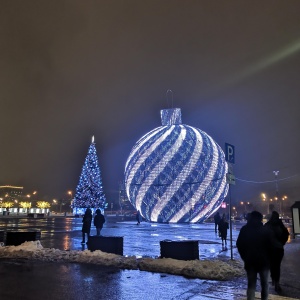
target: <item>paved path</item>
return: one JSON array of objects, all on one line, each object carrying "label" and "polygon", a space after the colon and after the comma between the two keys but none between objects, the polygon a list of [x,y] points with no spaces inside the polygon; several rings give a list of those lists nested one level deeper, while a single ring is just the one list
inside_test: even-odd
[{"label": "paved path", "polygon": [[[150,300],[203,300],[207,299],[236,300],[245,300],[247,282],[245,277],[239,278],[233,281],[220,282],[196,279],[192,279],[166,274],[153,273],[136,270],[114,270],[110,268],[99,268],[99,266],[61,263],[36,263],[15,261],[5,262],[1,261],[0,266],[0,299],[18,299],[22,300],[49,299],[53,300],[60,299],[69,300],[86,299],[133,300],[137,299]],[[213,224],[156,224],[143,222],[139,226],[133,221],[115,223],[107,221],[103,229],[102,235],[124,236],[124,255],[130,255],[156,257],[160,256],[160,247],[159,242],[166,239],[177,240],[196,239],[200,241],[199,248],[200,259],[230,259],[231,251],[222,251],[221,241],[215,233]],[[46,248],[55,248],[65,250],[84,250],[85,246],[81,246],[81,219],[75,218],[17,219],[2,217],[0,221],[0,230],[28,230],[37,229],[42,231],[41,243]],[[297,238],[289,241],[285,247],[285,255],[282,265],[282,278],[283,296],[276,295],[274,288],[270,287],[270,300],[289,299],[300,299],[300,239]],[[233,229],[233,259],[240,259],[235,247],[235,243],[239,230],[243,224],[234,224]],[[257,292],[256,299],[260,298]],[[96,234],[94,228],[92,234]]]}]

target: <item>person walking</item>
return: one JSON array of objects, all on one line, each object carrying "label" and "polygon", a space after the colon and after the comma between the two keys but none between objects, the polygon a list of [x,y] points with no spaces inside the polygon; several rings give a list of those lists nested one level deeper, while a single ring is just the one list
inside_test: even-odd
[{"label": "person walking", "polygon": [[214,216],[215,229],[215,233],[217,233],[218,225],[221,219],[220,213],[218,211]]},{"label": "person walking", "polygon": [[222,217],[218,224],[218,228],[219,232],[222,242],[222,250],[227,250],[227,232],[229,227],[229,223],[227,221],[225,213],[222,216]]},{"label": "person walking", "polygon": [[103,227],[103,225],[105,222],[105,218],[103,214],[102,214],[100,209],[97,209],[96,212],[96,214],[94,218],[94,225],[96,228],[96,235],[99,236],[100,236],[101,231]]},{"label": "person walking", "polygon": [[246,271],[248,283],[247,290],[247,300],[251,300],[255,299],[255,295],[257,276],[259,273],[261,286],[261,300],[268,300],[268,293],[269,289],[268,285],[268,281],[270,269],[270,259],[275,243],[272,231],[265,227],[262,222],[263,217],[261,213],[257,211],[251,212],[247,221],[247,224],[242,227],[238,236],[236,244],[238,251],[244,263],[244,267]]},{"label": "person walking", "polygon": [[289,237],[289,233],[287,229],[280,218],[278,212],[273,211],[271,215],[270,220],[264,225],[268,228],[274,232],[275,237],[276,241],[276,245],[272,253],[271,258],[270,273],[272,281],[272,285],[275,285],[275,291],[279,294],[282,290],[280,283],[281,263],[284,256],[284,247]]},{"label": "person walking", "polygon": [[92,219],[92,212],[90,208],[87,208],[83,217],[82,222],[83,222],[82,229],[82,242],[80,243],[84,244],[85,242],[85,234],[87,234],[87,239],[88,239],[90,235],[90,231]]},{"label": "person walking", "polygon": [[139,209],[136,214],[137,225],[139,225],[141,220],[141,217]]}]

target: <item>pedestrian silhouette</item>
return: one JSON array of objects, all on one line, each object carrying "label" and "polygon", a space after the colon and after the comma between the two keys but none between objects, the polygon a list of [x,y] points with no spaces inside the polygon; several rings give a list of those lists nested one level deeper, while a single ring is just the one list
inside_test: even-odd
[{"label": "pedestrian silhouette", "polygon": [[92,212],[90,208],[87,208],[83,217],[82,222],[83,222],[82,229],[82,242],[80,243],[84,244],[85,242],[85,235],[87,235],[87,242],[90,235],[91,224],[92,220]]},{"label": "pedestrian silhouette", "polygon": [[217,233],[217,231],[218,225],[221,219],[220,213],[218,211],[214,216],[215,229],[215,233]]},{"label": "pedestrian silhouette", "polygon": [[227,221],[225,213],[222,216],[222,217],[218,224],[218,228],[219,232],[222,242],[222,248],[223,250],[227,250],[227,232],[229,227],[229,223]]},{"label": "pedestrian silhouette", "polygon": [[275,285],[275,291],[279,293],[282,291],[280,284],[281,263],[284,256],[284,246],[288,240],[289,234],[288,230],[284,225],[281,219],[279,219],[279,215],[277,211],[273,211],[271,215],[270,220],[264,226],[268,228],[273,231],[276,240],[276,244],[271,256],[270,273],[272,281],[272,285]]},{"label": "pedestrian silhouette", "polygon": [[105,218],[103,214],[102,214],[100,209],[97,209],[96,212],[96,214],[94,218],[94,225],[96,228],[96,235],[99,236],[100,236],[101,231],[103,227],[103,225],[105,222]]},{"label": "pedestrian silhouette", "polygon": [[139,209],[136,214],[137,225],[139,225],[141,220],[141,217]]},{"label": "pedestrian silhouette", "polygon": [[244,262],[244,267],[246,271],[248,280],[247,293],[247,300],[251,300],[255,299],[255,295],[257,276],[259,273],[261,286],[261,299],[266,300],[268,299],[268,293],[269,289],[268,285],[268,281],[270,270],[270,257],[275,246],[275,238],[271,230],[265,227],[262,222],[263,217],[261,213],[257,211],[253,211],[248,215],[247,224],[242,227],[238,236],[236,244],[239,253]]}]

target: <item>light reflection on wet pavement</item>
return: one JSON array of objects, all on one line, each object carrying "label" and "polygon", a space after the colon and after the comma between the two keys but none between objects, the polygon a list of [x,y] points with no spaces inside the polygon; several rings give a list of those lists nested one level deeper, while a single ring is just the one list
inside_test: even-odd
[{"label": "light reflection on wet pavement", "polygon": [[[190,279],[179,276],[146,272],[135,270],[117,270],[92,265],[78,264],[11,261],[1,261],[0,266],[0,298],[5,299],[106,299],[116,300],[153,299],[165,300],[175,299],[179,300],[232,299],[245,299],[246,277],[236,279],[232,281],[220,282],[196,279]],[[101,233],[105,236],[124,236],[124,255],[131,256],[156,258],[160,256],[160,240],[199,240],[199,249],[200,259],[231,259],[231,250],[223,251],[220,239],[215,233],[213,224],[156,224],[144,222],[137,226],[135,221],[119,222],[112,222],[108,219]],[[28,219],[0,218],[0,231],[6,230],[41,230],[41,243],[44,248],[54,248],[64,250],[84,250],[87,246],[81,244],[81,230],[82,222],[81,218],[72,218],[56,217],[58,218]],[[282,269],[283,277],[282,281],[286,295],[295,297],[300,294],[300,270],[299,260],[295,253],[295,248],[298,253],[300,242],[295,240],[286,245],[286,255],[289,259],[284,258]],[[235,247],[235,243],[240,227],[244,224],[235,224],[232,231],[233,241],[233,259],[240,259]],[[271,294],[270,299],[285,299]],[[91,236],[95,234],[95,228],[92,228]],[[270,293],[275,294],[271,287]],[[228,240],[228,249],[231,244]],[[295,269],[295,263],[299,267]]]}]

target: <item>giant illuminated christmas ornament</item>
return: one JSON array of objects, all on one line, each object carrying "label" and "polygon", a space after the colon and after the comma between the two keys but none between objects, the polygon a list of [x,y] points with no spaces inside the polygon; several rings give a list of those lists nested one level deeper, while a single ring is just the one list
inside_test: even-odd
[{"label": "giant illuminated christmas ornament", "polygon": [[166,223],[188,222],[192,223],[203,222],[219,208],[227,194],[228,188],[226,181],[227,165],[224,154],[221,148],[209,135],[197,128],[182,124],[181,119],[181,112],[179,108],[161,110],[162,126],[154,129],[139,139],[133,148],[127,160],[125,168],[125,188],[129,200],[147,221]]}]

